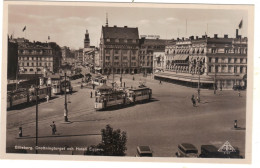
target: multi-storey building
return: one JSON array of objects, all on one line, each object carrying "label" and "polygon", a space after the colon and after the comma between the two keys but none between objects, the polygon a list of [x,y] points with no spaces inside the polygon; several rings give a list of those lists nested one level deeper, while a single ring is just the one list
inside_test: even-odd
[{"label": "multi-storey building", "polygon": [[220,39],[216,33],[213,38],[208,37],[205,35],[201,38],[192,36],[188,39],[181,39],[173,40],[167,44],[165,51],[166,65],[164,71],[166,72],[159,72],[154,76],[157,78],[166,78],[174,80],[181,81],[184,83],[197,85],[197,81],[201,83],[201,86],[210,87],[216,86],[220,89],[231,89],[235,85],[246,86],[247,62],[247,38],[239,36],[237,31],[236,38],[229,38],[228,35],[223,35],[225,36]]},{"label": "multi-storey building", "polygon": [[82,48],[80,49],[75,51],[75,57],[76,61],[78,64],[82,64],[83,62],[83,49]]},{"label": "multi-storey building", "polygon": [[110,27],[107,24],[106,26],[102,26],[102,30],[100,44],[100,59],[101,73],[107,73],[105,74],[114,73],[138,73],[139,71],[139,59],[138,55],[139,51],[139,35],[138,28],[130,28],[126,26],[122,27],[116,27],[118,26]]},{"label": "multi-storey building", "polygon": [[36,71],[38,75],[43,75],[49,72],[53,73],[58,72],[59,68],[61,64],[61,50],[59,46],[55,43],[53,42],[49,43],[33,42],[35,43],[28,42],[27,43],[23,43],[18,46],[18,56],[19,74],[21,77],[24,76],[28,77],[28,75],[36,74],[35,73]]},{"label": "multi-storey building", "polygon": [[7,75],[7,79],[11,79],[13,80],[17,78],[18,70],[18,46],[17,42],[13,41],[8,37],[8,54]]},{"label": "multi-storey building", "polygon": [[153,64],[154,56],[153,58],[154,52],[164,52],[167,40],[157,39],[149,39],[141,38],[140,41],[139,59],[140,69],[141,67],[141,72],[146,73],[151,73],[153,70]]}]

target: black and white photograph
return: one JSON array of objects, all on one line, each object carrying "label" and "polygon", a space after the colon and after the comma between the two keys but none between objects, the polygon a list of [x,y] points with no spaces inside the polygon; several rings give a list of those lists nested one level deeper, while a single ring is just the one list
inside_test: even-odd
[{"label": "black and white photograph", "polygon": [[54,156],[56,160],[65,155],[73,159],[80,156],[80,160],[98,159],[103,160],[115,159],[146,160],[167,160],[173,162],[180,160],[198,162],[212,162],[235,163],[248,163],[251,159],[251,150],[253,83],[253,13],[254,9],[252,5],[158,4],[135,4],[75,2],[74,3],[62,2],[57,3],[51,2],[11,2],[4,2],[5,8],[3,42],[6,47],[3,54],[2,71],[2,92],[2,123],[5,127],[4,136],[4,153],[13,157],[27,157],[31,159],[43,156]]}]

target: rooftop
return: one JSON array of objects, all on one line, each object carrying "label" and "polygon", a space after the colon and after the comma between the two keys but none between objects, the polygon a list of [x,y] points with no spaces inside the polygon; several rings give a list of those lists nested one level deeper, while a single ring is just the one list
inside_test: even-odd
[{"label": "rooftop", "polygon": [[102,28],[103,38],[107,38],[122,39],[139,39],[139,35],[138,28],[130,28],[126,26],[124,27],[118,27],[116,26],[112,27],[102,26]]}]

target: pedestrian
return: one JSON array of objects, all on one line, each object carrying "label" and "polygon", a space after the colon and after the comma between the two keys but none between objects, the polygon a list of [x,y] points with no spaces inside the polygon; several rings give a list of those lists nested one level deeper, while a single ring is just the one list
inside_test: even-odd
[{"label": "pedestrian", "polygon": [[124,89],[125,87],[125,81],[124,83]]},{"label": "pedestrian", "polygon": [[97,95],[97,91],[95,91],[95,98]]},{"label": "pedestrian", "polygon": [[22,137],[22,127],[19,127],[19,137]]},{"label": "pedestrian", "polygon": [[234,128],[237,128],[237,120],[234,120]]},{"label": "pedestrian", "polygon": [[81,90],[83,87],[83,83],[81,83]]},{"label": "pedestrian", "polygon": [[159,84],[162,84],[162,81],[160,80]]},{"label": "pedestrian", "polygon": [[238,96],[240,97],[241,96],[240,89],[238,92]]},{"label": "pedestrian", "polygon": [[52,135],[55,135],[56,131],[57,131],[56,126],[54,120],[53,123],[50,125],[52,129]]},{"label": "pedestrian", "polygon": [[135,79],[133,75],[133,77],[133,82]]},{"label": "pedestrian", "polygon": [[195,95],[192,95],[191,100],[194,108],[196,106],[196,102],[194,96]]},{"label": "pedestrian", "polygon": [[95,88],[95,84],[91,85],[93,86],[93,91]]},{"label": "pedestrian", "polygon": [[48,104],[49,101],[49,95],[47,93],[46,98]]},{"label": "pedestrian", "polygon": [[92,94],[93,94],[91,90],[90,96],[91,94],[90,98],[92,98]]}]

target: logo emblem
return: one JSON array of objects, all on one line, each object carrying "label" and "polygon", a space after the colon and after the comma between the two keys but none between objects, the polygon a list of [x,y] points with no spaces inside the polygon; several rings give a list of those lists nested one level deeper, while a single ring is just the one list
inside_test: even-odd
[{"label": "logo emblem", "polygon": [[227,140],[218,150],[219,152],[223,152],[225,154],[230,154],[232,152],[236,152],[236,151]]}]

